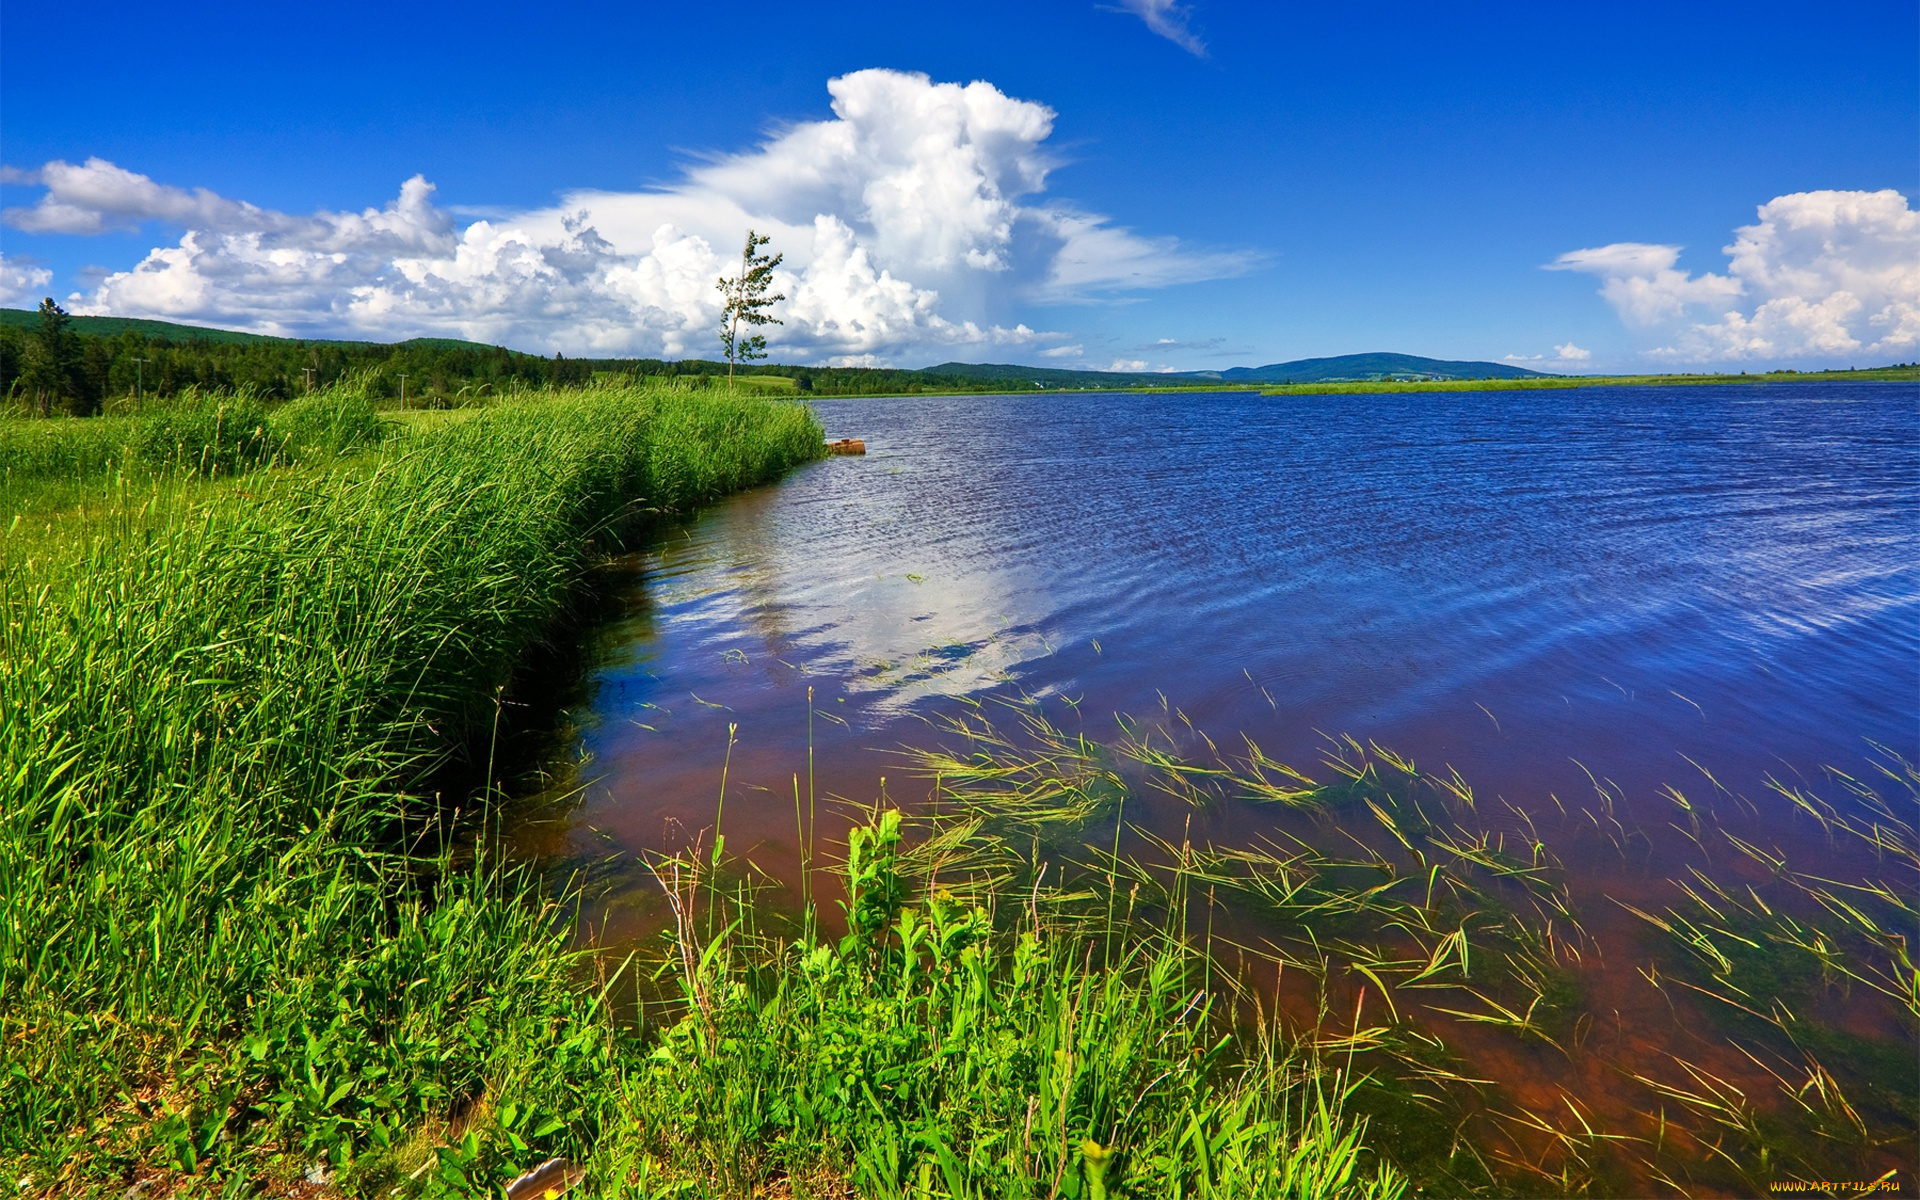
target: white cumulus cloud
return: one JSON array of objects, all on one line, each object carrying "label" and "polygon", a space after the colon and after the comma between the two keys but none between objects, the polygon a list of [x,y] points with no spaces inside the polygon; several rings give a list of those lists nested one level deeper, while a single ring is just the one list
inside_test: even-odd
[{"label": "white cumulus cloud", "polygon": [[1782,195],[1759,207],[1756,223],[1736,229],[1734,242],[1722,249],[1729,259],[1727,274],[1691,274],[1678,269],[1679,247],[1626,242],[1563,254],[1548,267],[1594,274],[1603,279],[1600,292],[1630,325],[1658,331],[1666,342],[1649,353],[1678,361],[1828,359],[1851,354],[1894,355],[1920,347],[1920,216],[1901,193],[1888,189],[1873,192],[1826,190]]},{"label": "white cumulus cloud", "polygon": [[1736,298],[1742,291],[1739,281],[1709,273],[1695,277],[1676,268],[1682,247],[1639,243],[1616,243],[1601,247],[1568,252],[1549,264],[1549,269],[1577,271],[1601,276],[1603,282],[1600,292],[1628,323],[1639,326],[1654,326],[1684,314],[1690,305],[1723,303]]},{"label": "white cumulus cloud", "polygon": [[1056,114],[1045,105],[1008,96],[987,82],[937,83],[922,75],[875,68],[830,80],[832,117],[779,128],[755,148],[699,162],[672,185],[643,192],[573,191],[549,209],[501,212],[461,225],[418,175],[385,207],[300,216],[162,183],[100,158],[8,172],[7,181],[44,187],[36,203],[5,210],[5,222],[31,234],[90,234],[162,223],[181,228],[180,237],[73,299],[78,312],[186,320],[271,333],[392,338],[434,333],[575,354],[712,356],[721,304],[713,280],[732,266],[748,227],[770,235],[787,260],[775,283],[789,298],[769,339],[789,358],[886,361],[957,346],[1023,346],[1061,340],[1012,318],[1022,303],[1055,303],[1240,273],[1256,261],[1244,253],[1193,251],[1172,237],[1143,237],[1097,214],[1038,200],[1054,164],[1046,148]]},{"label": "white cumulus cloud", "polygon": [[1592,357],[1592,352],[1569,341],[1568,343],[1553,345],[1553,355],[1540,354],[1530,355],[1506,354],[1502,361],[1533,369],[1550,369],[1576,367],[1587,363]]},{"label": "white cumulus cloud", "polygon": [[17,308],[37,308],[53,276],[49,270],[0,255],[0,307]]},{"label": "white cumulus cloud", "polygon": [[35,206],[10,208],[3,213],[8,224],[30,233],[94,234],[116,229],[136,229],[143,220],[160,219],[186,225],[243,226],[267,223],[280,216],[228,201],[203,188],[193,192],[158,184],[149,178],[95,157],[80,165],[54,160],[37,171],[9,170],[3,182],[41,185],[47,189]]},{"label": "white cumulus cloud", "polygon": [[47,189],[34,206],[9,208],[2,214],[7,223],[28,233],[94,234],[115,230],[135,230],[145,221],[161,221],[195,230],[262,235],[275,244],[298,244],[322,250],[379,250],[392,251],[445,249],[451,232],[451,221],[431,204],[433,187],[418,175],[403,185],[399,199],[384,210],[369,209],[360,214],[320,212],[310,217],[296,217],[225,198],[203,188],[188,193],[94,156],[80,166],[56,160],[33,172],[13,172],[16,181],[35,182]]}]

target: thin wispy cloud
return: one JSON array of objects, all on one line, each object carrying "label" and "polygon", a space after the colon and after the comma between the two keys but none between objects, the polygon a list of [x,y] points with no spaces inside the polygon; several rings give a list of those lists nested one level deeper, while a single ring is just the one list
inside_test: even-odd
[{"label": "thin wispy cloud", "polygon": [[1187,340],[1168,337],[1160,337],[1150,342],[1131,346],[1132,350],[1165,353],[1176,351],[1225,352],[1231,354],[1246,354],[1246,350],[1225,350],[1227,338],[1221,337],[1213,337],[1195,340]]},{"label": "thin wispy cloud", "polygon": [[[478,210],[440,205],[433,184],[417,175],[384,207],[297,216],[158,181],[101,158],[9,172],[9,180],[45,188],[34,203],[5,210],[4,221],[23,232],[88,235],[168,224],[184,232],[71,299],[77,312],[196,321],[269,333],[393,337],[434,333],[577,354],[710,355],[721,300],[713,285],[749,227],[772,235],[788,261],[777,286],[789,296],[777,341],[784,356],[824,362],[887,361],[964,346],[1040,348],[1067,341],[1017,319],[1025,304],[1076,302],[1242,273],[1259,261],[1245,252],[1194,250],[1175,237],[1141,235],[1101,215],[1046,198],[1054,110],[1007,95],[988,82],[937,83],[923,75],[875,69],[831,79],[832,118],[786,126],[750,150],[708,158],[671,185],[644,192],[574,191],[544,210]],[[0,286],[30,290],[45,272],[0,261]]]},{"label": "thin wispy cloud", "polygon": [[1152,32],[1170,41],[1198,57],[1207,57],[1205,42],[1190,28],[1191,15],[1189,6],[1177,0],[1118,0],[1115,10],[1129,12],[1139,17]]}]

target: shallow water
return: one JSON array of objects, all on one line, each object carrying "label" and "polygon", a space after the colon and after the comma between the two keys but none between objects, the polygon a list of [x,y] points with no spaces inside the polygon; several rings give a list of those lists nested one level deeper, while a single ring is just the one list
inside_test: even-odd
[{"label": "shallow water", "polygon": [[670,846],[662,820],[709,821],[730,723],[739,725],[731,778],[782,793],[805,761],[808,686],[830,718],[813,722],[816,762],[834,792],[870,800],[890,762],[877,751],[915,740],[942,697],[1016,691],[1075,700],[1085,717],[1158,711],[1163,697],[1216,736],[1249,731],[1277,758],[1314,761],[1323,731],[1371,738],[1421,762],[1450,763],[1479,788],[1524,805],[1591,792],[1582,766],[1638,798],[1664,782],[1690,789],[1704,766],[1728,787],[1758,796],[1763,778],[1859,761],[1874,741],[1912,757],[1920,750],[1920,424],[1910,385],[1822,385],[1314,397],[1086,395],[819,401],[829,433],[864,436],[869,455],[829,460],[710,510],[639,559],[628,616],[603,630],[579,743],[594,777],[576,816],[627,845]]},{"label": "shallow water", "polygon": [[[678,851],[711,826],[725,766],[727,845],[778,879],[796,873],[794,789],[865,803],[925,795],[894,750],[934,739],[928,721],[970,699],[1040,696],[1057,720],[1104,738],[1118,712],[1151,719],[1185,740],[1254,738],[1271,757],[1315,767],[1331,733],[1370,739],[1428,767],[1452,766],[1480,793],[1536,815],[1591,803],[1599,779],[1625,810],[1662,829],[1673,812],[1658,787],[1745,797],[1750,826],[1793,845],[1806,839],[1766,780],[1815,780],[1825,764],[1854,768],[1878,747],[1920,758],[1920,396],[1911,385],[1774,385],[1316,397],[1087,395],[818,401],[829,437],[864,437],[868,455],[828,460],[704,513],[624,564],[623,614],[599,630],[576,724],[577,792],[515,833],[520,848],[569,869],[599,863],[609,889],[589,915],[600,937],[620,938],[649,926],[650,881],[605,865],[648,850]],[[1637,934],[1604,895],[1648,904],[1666,872],[1657,836],[1637,862],[1562,852],[1596,938],[1628,944]],[[1588,980],[1591,1003],[1612,1007],[1619,1053],[1670,1007],[1622,967]],[[1266,833],[1276,818],[1252,805],[1199,813],[1207,839],[1231,844]],[[1561,1068],[1505,1064],[1516,1092]],[[1585,1090],[1603,1108],[1609,1066]]]}]

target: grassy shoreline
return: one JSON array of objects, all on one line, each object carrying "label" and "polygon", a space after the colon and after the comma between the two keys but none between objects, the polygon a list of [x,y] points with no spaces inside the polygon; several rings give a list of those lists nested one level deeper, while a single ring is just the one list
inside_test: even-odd
[{"label": "grassy shoreline", "polygon": [[1351,382],[1261,386],[1262,395],[1342,394],[1548,390],[1608,386],[1705,386],[1823,382],[1920,382],[1920,367],[1890,367],[1864,370],[1806,372],[1782,371],[1753,374],[1698,374],[1547,377],[1538,379]]},{"label": "grassy shoreline", "polygon": [[935,1195],[1347,1195],[1392,1200],[1406,1185],[1364,1151],[1362,1126],[1341,1115],[1349,1081],[1317,1071],[1269,1032],[1225,1036],[1200,957],[1180,936],[1144,937],[1110,967],[1083,958],[1070,928],[1020,924],[1020,905],[949,901],[903,868],[896,827],[882,814],[847,854],[848,936],[829,938],[810,913],[798,940],[757,934],[751,894],[717,886],[737,864],[723,855],[654,864],[686,906],[677,955],[654,965],[679,1002],[637,1011],[616,1001],[631,971],[596,979],[566,939],[565,906],[489,851],[490,792],[448,787],[464,776],[488,779],[511,671],[564,615],[585,573],[622,526],[690,508],[821,455],[821,426],[802,406],[718,394],[606,386],[392,423],[350,387],[275,409],[220,395],[113,424],[27,421],[0,426],[0,470],[9,516],[0,531],[0,1079],[0,1168],[23,1195],[314,1195],[497,1195],[501,1182],[553,1154],[585,1164],[587,1195],[735,1196],[774,1186],[790,1194]]},{"label": "grassy shoreline", "polygon": [[[495,873],[454,871],[451,849],[416,850],[457,830],[458,796],[434,795],[449,762],[480,757],[513,663],[560,617],[600,538],[624,519],[682,510],[820,455],[819,427],[804,409],[751,401],[606,390],[534,398],[420,432],[390,431],[379,445],[275,469],[251,412],[225,430],[199,412],[148,423],[133,441],[156,450],[138,462],[68,462],[108,495],[97,509],[27,508],[0,544],[0,1037],[14,1086],[0,1105],[0,1154],[48,1195],[125,1185],[128,1171],[197,1168],[212,1156],[269,1180],[410,1135],[496,1086],[523,1054],[551,1051],[590,1016],[541,909]],[[26,492],[63,464],[45,455],[7,481]],[[365,415],[364,395],[323,400]],[[256,1126],[265,1161],[245,1151]],[[168,441],[198,448],[183,462]]]}]

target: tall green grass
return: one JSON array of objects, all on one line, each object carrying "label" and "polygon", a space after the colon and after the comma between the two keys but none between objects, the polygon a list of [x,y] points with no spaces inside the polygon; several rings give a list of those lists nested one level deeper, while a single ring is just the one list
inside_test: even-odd
[{"label": "tall green grass", "polygon": [[[589,1015],[539,907],[495,878],[450,873],[447,855],[418,857],[427,827],[452,828],[458,798],[434,795],[450,761],[478,756],[515,662],[563,613],[601,538],[637,516],[685,509],[819,455],[820,427],[803,407],[605,389],[501,407],[322,469],[257,471],[245,491],[216,483],[161,492],[81,522],[17,524],[0,542],[0,1068],[0,1153],[57,1191],[110,1181],[141,1163],[195,1164],[258,1124],[285,1164],[238,1156],[236,1170],[303,1170],[317,1153],[349,1154],[474,1100],[501,1054],[537,1053]],[[323,445],[340,424],[290,407],[277,416]],[[100,469],[85,447],[66,456],[75,470]],[[34,463],[60,462],[60,448],[37,445]]]},{"label": "tall green grass", "polygon": [[397,425],[378,416],[362,379],[353,379],[278,407],[268,407],[251,393],[205,394],[191,390],[174,397],[146,402],[135,415],[43,420],[0,419],[0,516],[104,502],[111,492],[135,488],[149,490],[180,479],[230,479],[268,466],[317,465],[377,446]]},{"label": "tall green grass", "polygon": [[1364,1146],[1365,1124],[1345,1115],[1351,1073],[1323,1069],[1274,1023],[1233,1021],[1230,992],[1206,986],[1203,958],[1185,938],[1161,930],[1130,937],[1118,954],[1098,956],[1084,938],[1007,895],[998,911],[930,885],[924,850],[901,852],[901,812],[888,809],[852,831],[845,864],[844,937],[823,935],[809,910],[804,932],[790,944],[755,935],[755,906],[743,890],[717,904],[721,928],[702,934],[702,882],[719,859],[677,858],[653,865],[673,913],[679,958],[669,970],[681,1014],[654,1039],[640,1069],[623,1074],[616,1107],[621,1117],[595,1148],[598,1177],[631,1180],[638,1195],[761,1195],[961,1198],[982,1197],[1400,1197],[1407,1184]]}]

